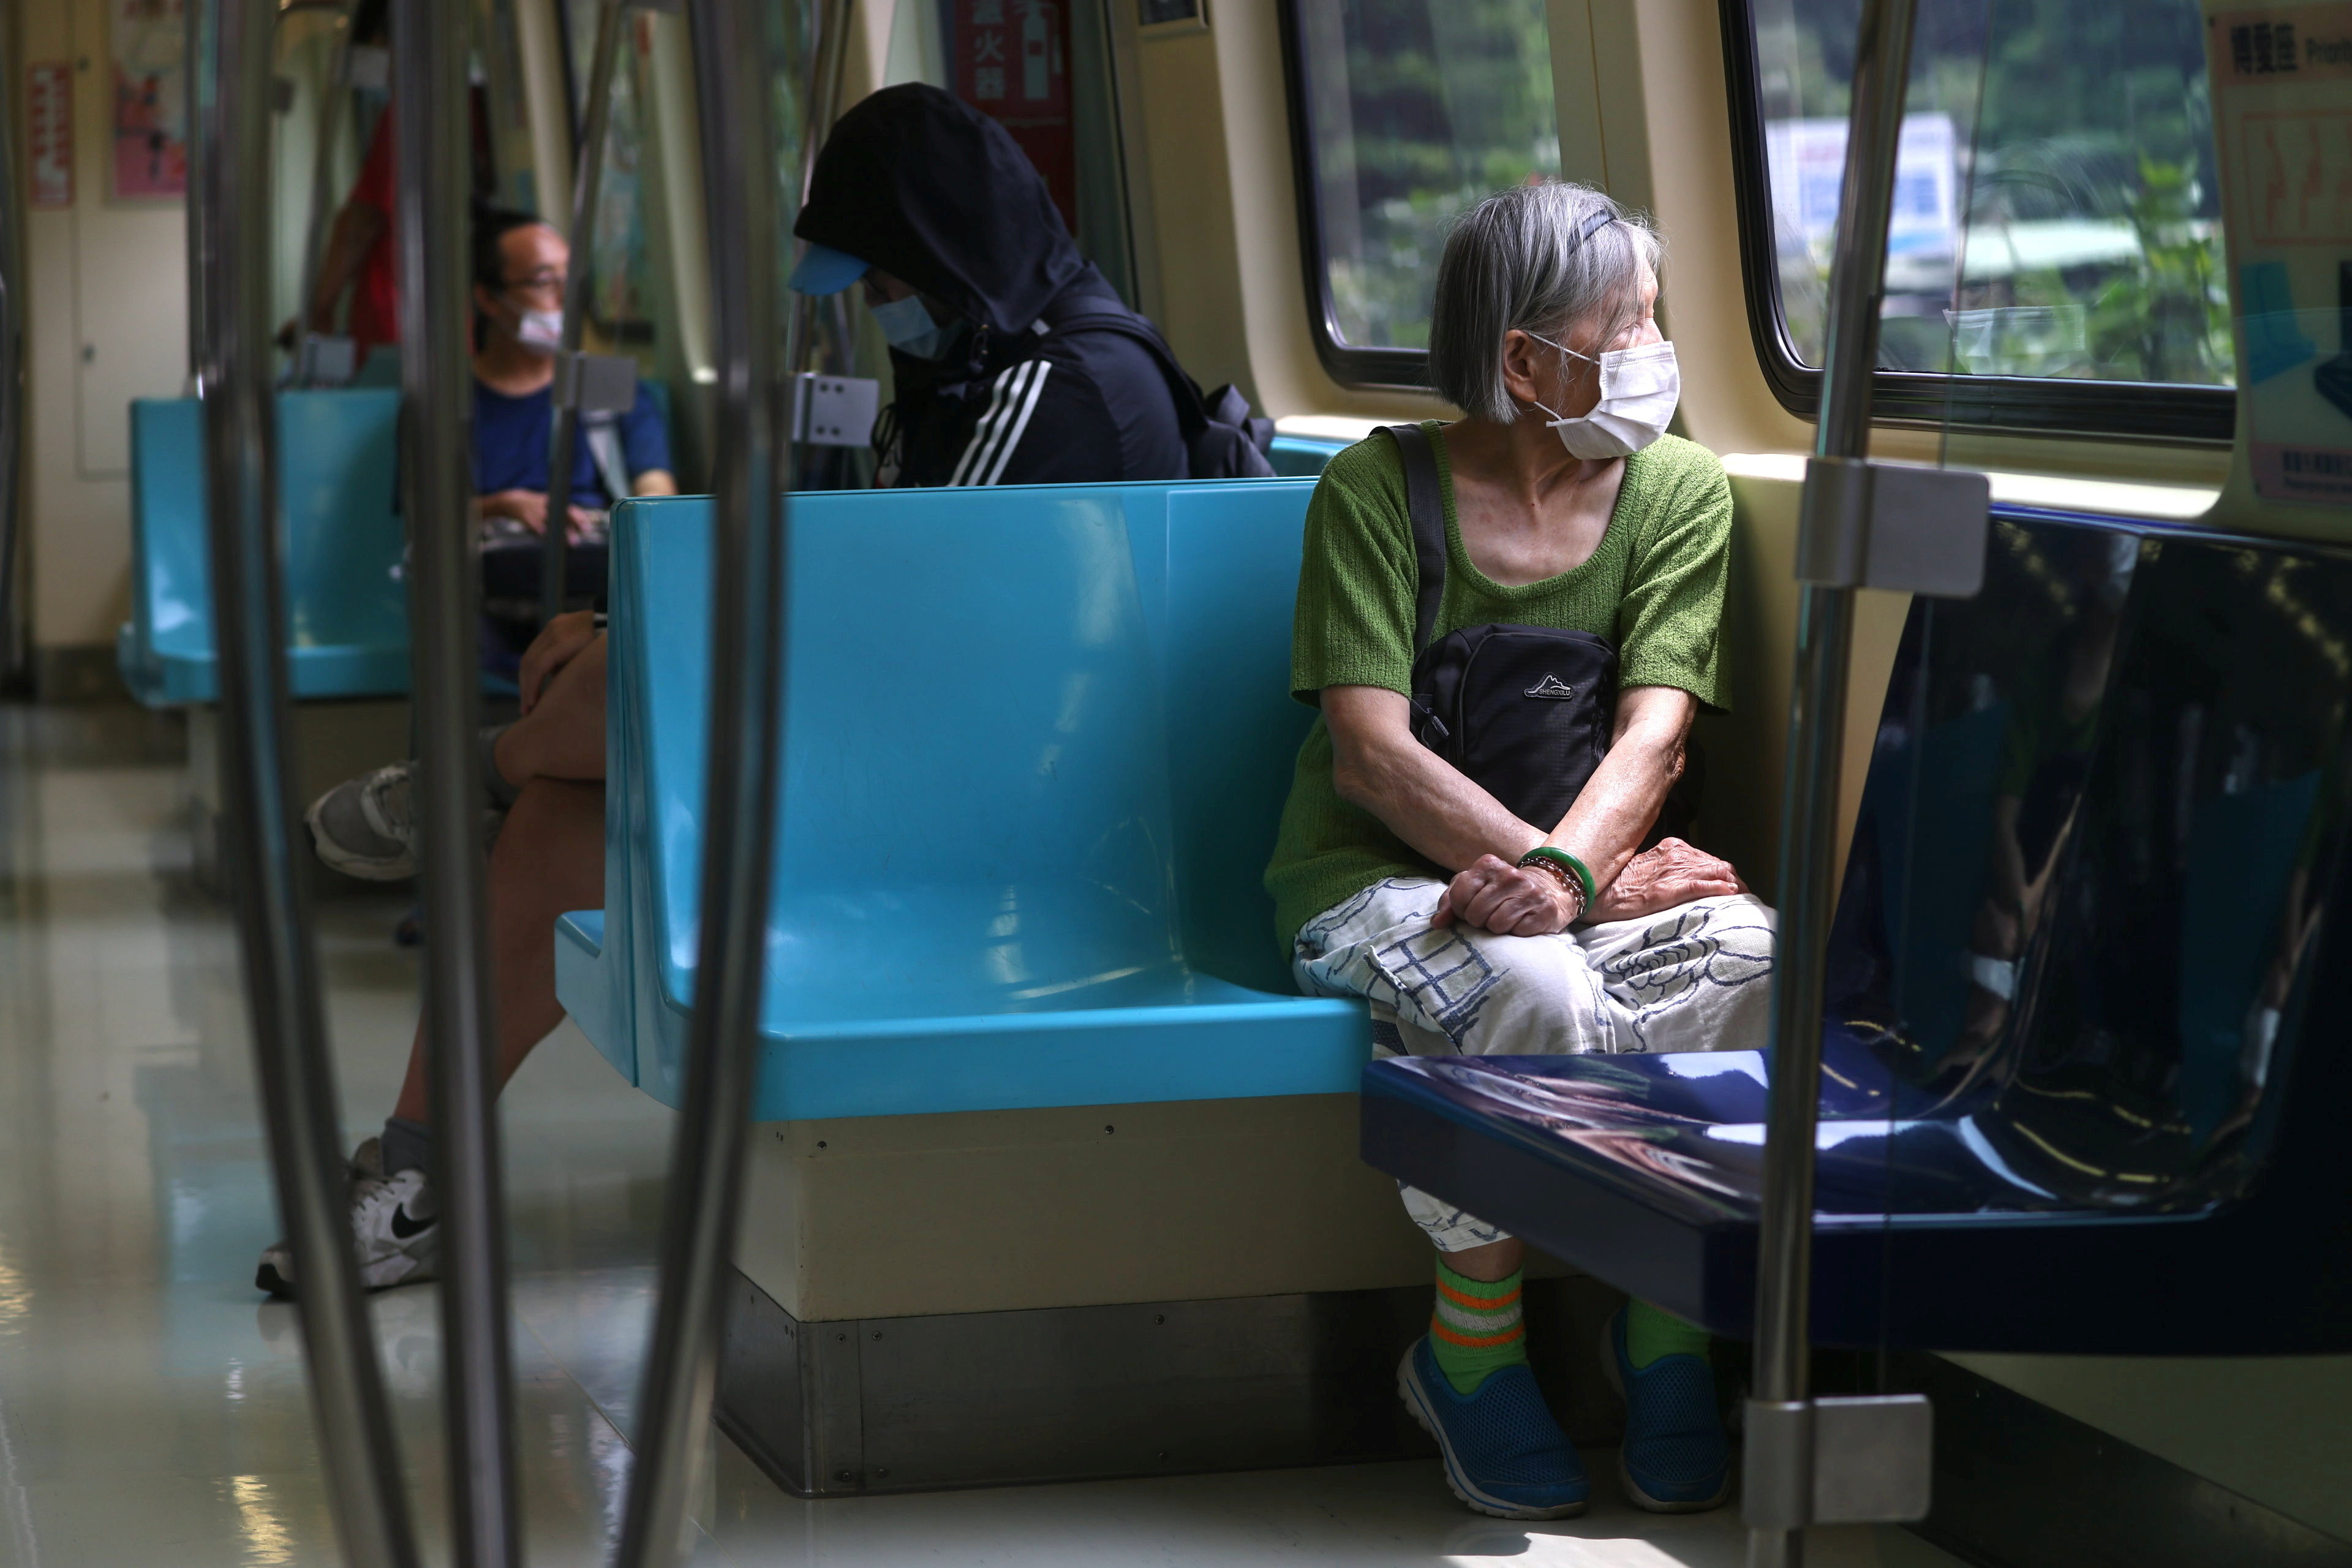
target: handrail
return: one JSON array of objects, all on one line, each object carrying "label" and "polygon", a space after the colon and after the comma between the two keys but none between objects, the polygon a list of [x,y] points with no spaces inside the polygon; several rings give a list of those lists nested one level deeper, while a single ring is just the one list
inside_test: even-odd
[{"label": "handrail", "polygon": [[577,360],[583,334],[593,274],[593,237],[610,118],[610,100],[622,34],[625,0],[600,0],[581,133],[574,165],[574,182],[569,233],[572,258],[567,274],[553,401],[555,408],[550,438],[547,501],[542,535],[541,618],[542,625],[562,614],[565,599],[565,563],[572,472],[578,431],[581,378]]},{"label": "handrail", "polygon": [[0,91],[0,674],[13,673],[19,648],[19,626],[16,610],[16,564],[20,545],[24,327],[21,308],[23,253],[19,221],[17,174],[13,132],[16,115],[13,63],[1,52]]},{"label": "handrail", "polygon": [[707,1433],[725,1300],[721,1278],[732,1240],[755,1079],[782,735],[787,519],[780,479],[778,175],[766,8],[749,0],[689,0],[704,163],[716,345],[713,574],[707,831],[700,881],[698,968],[682,1110],[672,1151],[656,1319],[640,1394],[640,1425],[618,1559],[624,1568],[653,1568],[676,1562],[689,1475]]},{"label": "handrail", "polygon": [[[1752,1413],[1790,1418],[1772,1429],[1801,1448],[1794,1462],[1811,1470],[1809,1315],[1814,1179],[1826,951],[1834,906],[1839,781],[1855,590],[1807,581],[1802,591],[1781,828],[1782,880],[1773,985],[1772,1068],[1760,1203]],[[1817,457],[1854,460],[1866,457],[1886,244],[1916,0],[1864,0],[1857,41],[1846,157],[1832,261]],[[1756,1521],[1750,1510],[1749,1568],[1801,1568],[1803,1527]],[[1814,529],[1834,503],[1823,465],[1815,464],[1807,481],[1805,527]],[[1764,1421],[1750,1419],[1750,1445],[1762,1445]]]},{"label": "handrail", "polygon": [[320,1454],[345,1562],[366,1568],[415,1568],[417,1559],[403,1476],[351,1241],[336,1094],[305,879],[299,875],[295,800],[287,741],[289,716],[268,322],[269,136],[275,9],[272,0],[198,0],[187,7],[192,38],[212,55],[191,68],[211,89],[194,105],[201,180],[191,205],[203,310],[194,330],[206,439],[211,566],[222,680],[226,812],[247,994],[278,1196],[297,1263],[299,1313]]},{"label": "handrail", "polygon": [[490,1043],[496,1038],[479,825],[485,802],[478,759],[477,559],[471,517],[470,431],[473,382],[462,329],[470,319],[467,202],[470,184],[468,50],[472,33],[468,0],[401,0],[393,17],[400,305],[412,639],[426,958],[425,1026],[437,1152],[443,1257],[444,1406],[454,1561],[463,1568],[500,1568],[521,1562],[520,1519],[514,1451],[505,1235]]}]

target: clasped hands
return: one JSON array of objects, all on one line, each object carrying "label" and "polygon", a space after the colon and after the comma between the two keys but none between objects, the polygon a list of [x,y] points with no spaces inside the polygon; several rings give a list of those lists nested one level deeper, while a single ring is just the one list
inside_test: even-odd
[{"label": "clasped hands", "polygon": [[1495,855],[1485,855],[1454,878],[1440,898],[1432,923],[1441,928],[1458,922],[1498,934],[1534,936],[1563,931],[1579,919],[1594,923],[1638,918],[1706,897],[1744,893],[1749,890],[1731,864],[1680,839],[1668,837],[1649,851],[1634,856],[1580,917],[1574,896],[1549,870],[1515,866]]}]

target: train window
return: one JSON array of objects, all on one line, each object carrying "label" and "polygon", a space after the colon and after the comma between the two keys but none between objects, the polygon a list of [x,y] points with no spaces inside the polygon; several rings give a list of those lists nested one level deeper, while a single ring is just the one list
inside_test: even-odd
[{"label": "train window", "polygon": [[1335,377],[1360,384],[1423,384],[1433,276],[1448,223],[1466,205],[1496,188],[1559,174],[1560,158],[1544,0],[1297,0],[1287,6],[1286,38],[1309,290],[1318,349]]},{"label": "train window", "polygon": [[[2233,366],[2202,28],[2198,0],[1920,0],[1889,241],[1877,406],[1883,415],[1973,425],[2226,440],[2231,433]],[[1755,0],[1742,39],[1749,48],[1742,178],[1751,309],[1767,372],[1787,405],[1809,416],[1816,395],[1830,251],[1842,174],[1858,0]]]}]

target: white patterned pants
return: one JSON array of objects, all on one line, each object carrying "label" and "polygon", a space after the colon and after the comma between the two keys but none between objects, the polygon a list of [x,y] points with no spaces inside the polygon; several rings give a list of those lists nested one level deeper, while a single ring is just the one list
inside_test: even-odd
[{"label": "white patterned pants", "polygon": [[[1430,923],[1445,883],[1431,879],[1392,879],[1366,889],[1307,922],[1295,941],[1294,972],[1307,994],[1363,997],[1370,1002],[1375,1055],[1546,1055],[1761,1049],[1767,1043],[1776,913],[1752,895],[1709,897],[1648,916],[1539,937],[1500,936],[1458,924],[1438,929]],[[1408,1211],[1441,1251],[1454,1252],[1504,1239],[1507,1233],[1425,1193],[1399,1183]]]}]

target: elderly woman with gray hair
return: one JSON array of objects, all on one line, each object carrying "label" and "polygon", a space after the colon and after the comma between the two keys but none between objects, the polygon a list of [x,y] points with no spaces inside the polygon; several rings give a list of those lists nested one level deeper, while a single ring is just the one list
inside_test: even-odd
[{"label": "elderly woman with gray hair", "polygon": [[[1389,1053],[1538,1055],[1759,1048],[1766,1037],[1774,918],[1727,862],[1654,829],[1684,765],[1685,736],[1699,708],[1724,704],[1717,647],[1733,506],[1721,463],[1702,447],[1664,433],[1678,392],[1675,358],[1654,319],[1664,246],[1648,224],[1596,190],[1557,182],[1496,194],[1463,216],[1438,269],[1429,352],[1433,385],[1466,417],[1376,434],[1330,461],[1309,508],[1294,631],[1293,690],[1322,713],[1304,743],[1266,880],[1303,988],[1370,1001],[1375,1049]],[[1528,1373],[1519,1310],[1522,1244],[1475,1216],[1407,1186],[1405,1206],[1438,1247],[1435,1312],[1399,1370],[1400,1394],[1442,1446],[1449,1484],[1472,1509],[1506,1518],[1557,1518],[1583,1510],[1590,1482]],[[1430,660],[1465,630],[1578,642],[1615,663],[1592,732],[1606,748],[1561,814],[1529,821],[1449,757],[1447,726],[1432,722]],[[1705,1332],[1638,1301],[1611,1321],[1605,1359],[1628,1400],[1620,1471],[1632,1501],[1660,1512],[1711,1509],[1727,1495],[1730,1470]],[[1479,710],[1508,750],[1513,724],[1548,721],[1578,696],[1576,681],[1546,674],[1528,683],[1524,711]],[[1412,473],[1428,460],[1417,549]]]}]

